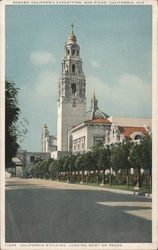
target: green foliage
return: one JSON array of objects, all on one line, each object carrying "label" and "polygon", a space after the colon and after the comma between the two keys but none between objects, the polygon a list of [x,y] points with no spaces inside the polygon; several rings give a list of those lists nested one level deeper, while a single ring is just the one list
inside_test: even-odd
[{"label": "green foliage", "polygon": [[18,140],[18,135],[17,122],[19,118],[20,110],[18,102],[18,97],[17,99],[19,89],[15,87],[15,84],[11,82],[6,81],[5,98],[5,109],[6,113],[5,122],[5,157],[6,167],[12,166],[11,159],[15,156],[17,151],[19,147]]},{"label": "green foliage", "polygon": [[[56,179],[64,181],[73,181],[77,182],[82,180],[83,182],[86,178],[86,182],[98,182],[102,181],[102,184],[109,181],[111,185],[115,183],[127,183],[129,189],[129,170],[131,167],[136,168],[140,170],[140,168],[151,168],[151,164],[152,156],[151,152],[152,146],[152,142],[151,137],[143,137],[139,143],[134,143],[130,140],[126,139],[121,143],[104,147],[102,144],[97,144],[92,147],[90,151],[86,152],[85,154],[73,155],[65,156],[57,160],[53,159],[49,159],[48,161],[37,159],[33,166],[29,169],[33,177],[40,178],[47,178]],[[106,168],[111,170],[111,166],[116,174],[115,178],[110,171],[110,176],[106,177],[105,172]],[[122,168],[122,178],[117,172]],[[133,183],[137,182],[134,178]],[[87,173],[85,177],[85,170]],[[77,172],[83,172],[82,173],[75,173]],[[93,173],[89,172],[93,170]]]},{"label": "green foliage", "polygon": [[151,175],[152,163],[152,139],[150,135],[147,136],[142,138],[139,143],[135,144],[134,145],[131,149],[129,155],[129,160],[133,168],[136,168],[138,171],[138,185],[141,186],[141,174],[140,172],[141,168],[148,168],[150,169],[150,173]]},{"label": "green foliage", "polygon": [[109,169],[111,164],[111,163],[110,159],[111,155],[110,147],[108,145],[107,147],[103,148],[105,147],[100,147],[98,153],[98,157],[97,164],[100,170],[106,171],[105,170],[105,169]]},{"label": "green foliage", "polygon": [[115,145],[114,144],[111,150],[111,162],[113,169],[118,169],[116,170],[123,169],[127,169],[127,170],[131,168],[131,162],[129,160],[129,155],[130,151],[133,146],[133,142],[128,139],[125,139],[123,142]]},{"label": "green foliage", "polygon": [[87,171],[92,171],[90,170],[95,171],[95,163],[93,157],[93,155],[91,151],[88,151],[88,152],[84,154],[84,164]]},{"label": "green foliage", "polygon": [[84,155],[78,155],[78,156],[75,162],[75,166],[78,171],[82,171],[87,170],[85,168]]},{"label": "green foliage", "polygon": [[25,128],[27,121],[27,120],[23,118],[19,119],[20,117],[20,110],[18,100],[18,95],[19,89],[15,87],[15,83],[7,81],[5,83],[5,109],[6,113],[5,120],[5,158],[6,168],[11,167],[13,166],[12,159],[16,154],[17,151],[19,147],[19,142],[21,142],[23,137],[27,132],[27,129]]},{"label": "green foliage", "polygon": [[99,153],[101,149],[102,147],[103,149],[103,144],[100,142],[98,142],[98,143],[94,145],[91,149],[93,160],[95,165],[95,169],[98,170],[99,168],[98,162],[99,164],[98,159]]},{"label": "green foliage", "polygon": [[147,169],[150,168],[151,170],[152,166],[152,138],[149,134],[148,136],[142,138],[140,144],[141,142],[142,147],[142,151],[141,158],[143,168]]},{"label": "green foliage", "polygon": [[138,144],[134,144],[134,145],[130,151],[129,154],[129,160],[133,167],[134,168],[151,168],[152,166],[152,138],[149,134],[148,136],[142,138]]},{"label": "green foliage", "polygon": [[51,179],[55,178],[57,175],[58,170],[57,165],[57,160],[52,159],[52,160],[49,165],[48,170],[49,168],[49,174]]}]

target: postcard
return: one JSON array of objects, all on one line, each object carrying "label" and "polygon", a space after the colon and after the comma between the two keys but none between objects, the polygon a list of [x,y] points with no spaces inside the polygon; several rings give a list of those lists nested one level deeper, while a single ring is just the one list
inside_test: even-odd
[{"label": "postcard", "polygon": [[157,195],[158,163],[158,95],[157,72],[157,0],[151,0],[94,0],[90,1],[48,0],[2,0],[0,4],[1,62],[0,134],[1,192],[1,250],[28,249],[133,249],[142,249],[154,250],[158,249],[158,219],[157,215],[158,205]]}]

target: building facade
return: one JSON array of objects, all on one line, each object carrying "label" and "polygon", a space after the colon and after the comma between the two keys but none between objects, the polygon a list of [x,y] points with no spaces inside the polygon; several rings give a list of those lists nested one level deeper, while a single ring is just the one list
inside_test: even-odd
[{"label": "building facade", "polygon": [[110,117],[103,112],[98,109],[98,102],[95,96],[95,101],[97,105],[94,106],[94,97],[92,98],[91,113],[89,110],[88,115],[93,119],[88,119],[78,125],[73,127],[68,131],[69,145],[69,151],[72,151],[73,154],[81,154],[87,152],[94,145],[98,142],[102,142],[104,146],[108,145],[122,142],[126,138],[136,141],[150,133],[151,135],[151,119],[132,118],[114,117]]}]

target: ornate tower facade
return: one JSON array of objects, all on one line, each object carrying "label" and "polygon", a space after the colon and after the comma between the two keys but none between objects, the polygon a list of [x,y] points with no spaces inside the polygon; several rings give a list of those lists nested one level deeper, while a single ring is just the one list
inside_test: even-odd
[{"label": "ornate tower facade", "polygon": [[43,129],[42,136],[42,152],[48,152],[48,143],[49,133],[47,125],[45,124]]},{"label": "ornate tower facade", "polygon": [[86,108],[86,97],[85,99],[86,84],[85,77],[82,68],[82,61],[80,57],[80,48],[77,42],[76,36],[74,35],[73,28],[72,24],[72,31],[68,38],[68,40],[65,46],[65,53],[64,58],[62,64],[62,75],[59,81],[58,90],[59,88],[58,99],[58,106],[57,131],[58,129],[57,136],[57,145],[58,151],[68,151],[68,129],[69,129],[85,120]]}]

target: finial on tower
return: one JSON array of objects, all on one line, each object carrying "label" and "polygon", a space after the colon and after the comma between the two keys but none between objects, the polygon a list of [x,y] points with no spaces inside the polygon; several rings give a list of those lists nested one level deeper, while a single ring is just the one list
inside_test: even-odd
[{"label": "finial on tower", "polygon": [[93,100],[96,100],[95,92],[95,88],[94,87],[93,96]]},{"label": "finial on tower", "polygon": [[46,122],[44,125],[45,130],[47,127]]},{"label": "finial on tower", "polygon": [[73,22],[71,25],[72,29],[72,34],[74,34],[73,30],[74,26]]}]

